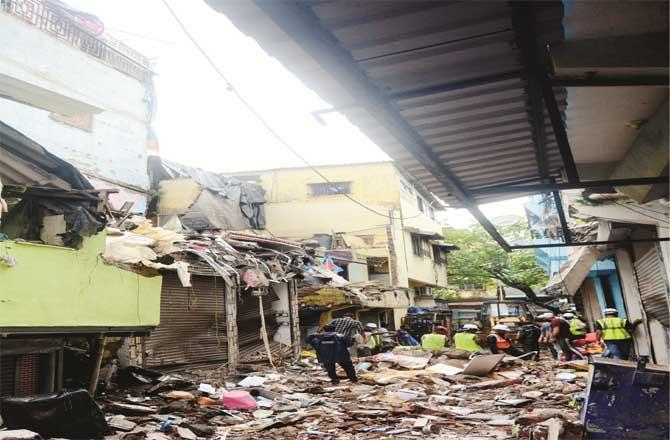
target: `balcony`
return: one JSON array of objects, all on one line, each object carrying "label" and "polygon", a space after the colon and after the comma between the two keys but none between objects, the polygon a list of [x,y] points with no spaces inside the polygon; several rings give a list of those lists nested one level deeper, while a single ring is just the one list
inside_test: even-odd
[{"label": "balcony", "polygon": [[105,35],[97,35],[77,22],[69,12],[56,4],[40,0],[0,0],[0,10],[36,27],[55,38],[87,54],[96,58],[103,63],[131,77],[143,82],[151,79],[152,73],[149,60],[143,55],[122,43]]}]

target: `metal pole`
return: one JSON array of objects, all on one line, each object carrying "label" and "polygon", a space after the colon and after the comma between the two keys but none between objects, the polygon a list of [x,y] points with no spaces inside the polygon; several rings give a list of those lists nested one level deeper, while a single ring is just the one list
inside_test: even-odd
[{"label": "metal pole", "polygon": [[103,357],[106,340],[105,336],[99,336],[97,339],[97,350],[95,356],[88,390],[91,396],[95,396],[98,381]]}]

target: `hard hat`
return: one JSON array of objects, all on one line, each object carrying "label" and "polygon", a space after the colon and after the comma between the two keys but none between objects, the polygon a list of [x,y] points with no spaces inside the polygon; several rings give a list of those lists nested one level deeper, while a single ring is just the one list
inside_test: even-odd
[{"label": "hard hat", "polygon": [[463,327],[464,330],[479,330],[479,327],[477,325],[473,324],[465,324]]},{"label": "hard hat", "polygon": [[604,315],[614,314],[618,314],[618,313],[617,309],[613,308],[607,308],[603,311]]},{"label": "hard hat", "polygon": [[509,327],[506,325],[502,324],[498,324],[492,327],[493,330],[509,331]]},{"label": "hard hat", "polygon": [[553,313],[549,312],[545,312],[538,316],[539,319],[550,319],[554,318],[554,317]]},{"label": "hard hat", "polygon": [[377,325],[373,323],[368,323],[367,322],[366,327],[371,328],[377,328]]},{"label": "hard hat", "polygon": [[574,318],[574,314],[572,313],[567,313],[563,314],[563,317],[567,319],[571,319]]}]

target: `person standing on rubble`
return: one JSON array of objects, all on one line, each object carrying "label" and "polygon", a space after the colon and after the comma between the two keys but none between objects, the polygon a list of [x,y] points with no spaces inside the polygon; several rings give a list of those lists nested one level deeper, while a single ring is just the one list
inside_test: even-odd
[{"label": "person standing on rubble", "polygon": [[574,339],[580,339],[584,338],[587,332],[586,324],[576,315],[571,312],[567,312],[563,316],[568,322],[570,326],[570,331]]},{"label": "person standing on rubble", "polygon": [[355,384],[358,381],[348,348],[353,345],[353,341],[351,337],[336,332],[334,325],[326,324],[320,333],[311,335],[308,339],[308,343],[313,346],[316,352],[318,362],[322,364],[331,380],[332,384],[337,384],[340,382],[336,372],[336,364],[339,364],[345,371],[348,379]]},{"label": "person standing on rubble", "polygon": [[602,356],[608,358],[624,360],[629,360],[633,340],[632,334],[637,326],[644,321],[642,319],[638,319],[631,323],[626,319],[619,318],[617,309],[607,307],[604,311],[604,318],[596,321],[596,332],[598,340],[602,339],[607,347],[606,353]]},{"label": "person standing on rubble", "polygon": [[471,352],[480,352],[484,350],[480,345],[477,337],[477,333],[479,329],[477,325],[473,324],[465,324],[461,332],[456,333],[454,336],[454,344],[456,349],[465,350]]},{"label": "person standing on rubble", "polygon": [[565,360],[570,361],[574,358],[579,359],[584,359],[584,357],[572,344],[572,334],[570,330],[570,323],[562,317],[559,316],[554,318],[550,321],[551,333],[549,340],[550,343],[557,343],[560,348]]},{"label": "person standing on rubble", "polygon": [[521,345],[525,354],[533,352],[536,353],[532,356],[532,360],[539,361],[540,357],[539,353],[540,349],[540,343],[541,331],[540,327],[533,322],[530,322],[522,326],[517,339]]},{"label": "person standing on rubble", "polygon": [[540,328],[541,334],[539,342],[543,344],[547,347],[550,352],[552,357],[554,360],[558,359],[558,352],[556,348],[555,343],[549,342],[551,338],[551,321],[554,317],[553,313],[547,312],[538,316],[538,321],[541,322]]},{"label": "person standing on rubble", "polygon": [[362,335],[364,331],[362,323],[354,318],[354,314],[350,312],[346,312],[342,318],[337,318],[328,323],[334,327],[336,332],[353,339],[353,343],[350,347],[349,351],[351,356],[353,357],[357,356],[358,343],[356,341],[356,335]]},{"label": "person standing on rubble", "polygon": [[436,329],[431,333],[427,333],[421,336],[421,348],[425,350],[434,351],[438,351],[444,349],[447,341],[447,337]]},{"label": "person standing on rubble", "polygon": [[498,354],[501,352],[514,356],[520,356],[525,354],[515,347],[514,347],[509,336],[509,326],[502,324],[498,324],[494,326],[493,325],[491,334],[487,338],[487,343],[492,354]]},{"label": "person standing on rubble", "polygon": [[376,348],[381,345],[381,337],[375,333],[377,330],[377,325],[373,323],[367,323],[365,327],[364,331],[362,335],[356,335],[356,338],[360,337],[361,339],[358,344],[358,357],[364,357],[371,356]]}]

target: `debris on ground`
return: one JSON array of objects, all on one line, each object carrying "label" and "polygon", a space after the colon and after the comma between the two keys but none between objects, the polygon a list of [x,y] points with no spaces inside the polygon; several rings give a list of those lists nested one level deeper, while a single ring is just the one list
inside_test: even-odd
[{"label": "debris on ground", "polygon": [[474,362],[475,367],[494,370],[480,376],[463,373],[466,366],[473,365],[472,360],[450,357],[448,351],[432,354],[415,350],[404,349],[359,360],[367,367],[359,372],[359,383],[342,382],[334,387],[309,351],[298,362],[275,369],[257,364],[245,365],[236,372],[219,369],[186,371],[176,375],[162,377],[133,371],[151,383],[139,380],[99,399],[113,434],[104,438],[108,440],[160,439],[249,439],[264,435],[280,438],[311,439],[368,439],[429,437],[444,439],[542,439],[579,438],[582,429],[577,415],[586,384],[586,376],[581,365],[550,360],[535,361],[483,358]]}]

